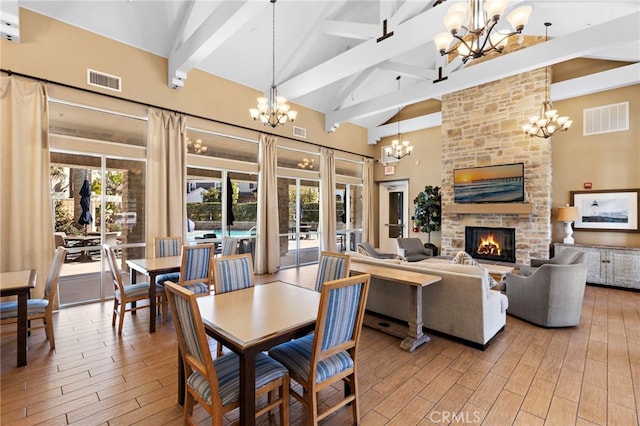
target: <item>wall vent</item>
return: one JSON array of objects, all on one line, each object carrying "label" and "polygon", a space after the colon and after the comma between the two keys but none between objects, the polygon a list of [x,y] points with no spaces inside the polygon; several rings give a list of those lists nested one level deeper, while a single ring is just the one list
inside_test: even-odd
[{"label": "wall vent", "polygon": [[583,110],[583,133],[585,136],[629,130],[629,102],[614,104],[593,108]]},{"label": "wall vent", "polygon": [[89,69],[87,69],[87,83],[92,86],[100,87],[119,92],[121,92],[121,78],[116,76],[111,75],[101,72]]},{"label": "wall vent", "polygon": [[293,126],[293,135],[298,137],[306,139],[307,135],[307,130],[304,128]]}]

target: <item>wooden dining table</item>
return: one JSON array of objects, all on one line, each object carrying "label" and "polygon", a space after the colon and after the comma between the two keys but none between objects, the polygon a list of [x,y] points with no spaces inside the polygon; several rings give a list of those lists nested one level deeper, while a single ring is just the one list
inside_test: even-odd
[{"label": "wooden dining table", "polygon": [[[257,354],[289,340],[306,335],[314,330],[321,294],[312,290],[279,281],[221,294],[199,297],[197,301],[207,334],[237,354],[240,359],[240,379],[239,412],[241,425],[255,425],[255,359]],[[185,378],[181,360],[179,360],[179,404],[184,404]]]},{"label": "wooden dining table", "polygon": [[35,288],[36,280],[36,270],[32,269],[12,272],[6,272],[0,273],[0,297],[17,295],[18,301],[17,314],[18,312],[17,325],[17,367],[27,366],[27,331],[28,327],[27,312],[27,301],[30,295],[31,288]]},{"label": "wooden dining table", "polygon": [[156,288],[155,284],[157,275],[175,272],[180,272],[181,262],[181,256],[171,256],[167,257],[163,257],[139,259],[130,259],[126,261],[127,265],[131,268],[130,281],[134,285],[137,281],[137,272],[147,276],[150,283],[149,291],[150,315],[149,332],[154,333],[156,329]]}]

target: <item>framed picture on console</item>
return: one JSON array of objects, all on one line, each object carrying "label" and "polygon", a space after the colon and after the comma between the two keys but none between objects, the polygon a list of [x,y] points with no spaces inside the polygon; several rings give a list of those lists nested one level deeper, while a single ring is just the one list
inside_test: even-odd
[{"label": "framed picture on console", "polygon": [[575,221],[574,226],[575,230],[633,232],[640,232],[638,224],[638,212],[640,208],[640,189],[621,189],[617,190],[606,190],[570,191],[572,205],[578,209],[580,219]]}]

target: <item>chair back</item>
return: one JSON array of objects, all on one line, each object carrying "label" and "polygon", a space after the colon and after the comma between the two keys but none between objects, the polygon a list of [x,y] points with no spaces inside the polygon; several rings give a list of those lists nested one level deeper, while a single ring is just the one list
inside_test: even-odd
[{"label": "chair back", "polygon": [[107,244],[103,244],[103,250],[108,262],[111,273],[114,291],[120,291],[120,294],[124,295],[125,293],[124,284],[121,276],[120,269],[117,263],[117,259],[114,251],[112,247]]},{"label": "chair back", "polygon": [[167,237],[155,237],[154,240],[155,257],[164,257],[177,256],[181,255],[182,238],[178,236],[169,236]]},{"label": "chair back", "polygon": [[244,254],[219,257],[213,259],[213,278],[215,293],[218,294],[255,286],[252,255],[249,253]]},{"label": "chair back", "polygon": [[180,285],[184,286],[199,283],[204,283],[209,286],[211,285],[211,262],[214,252],[214,244],[201,244],[199,245],[182,247],[182,259],[180,273]]},{"label": "chair back", "polygon": [[321,360],[332,356],[339,352],[346,351],[350,352],[351,358],[355,360],[357,346],[363,322],[370,281],[370,274],[360,274],[354,276],[325,282],[322,287],[319,311],[315,331],[311,360],[312,374],[308,377],[315,377],[315,366]]},{"label": "chair back", "polygon": [[230,256],[236,254],[237,246],[239,241],[235,238],[228,237],[224,237],[222,241],[221,256]]},{"label": "chair back", "polygon": [[219,399],[218,381],[202,319],[196,299],[196,295],[192,292],[171,282],[165,282],[165,291],[173,317],[180,350],[183,358],[185,373],[185,378],[189,378],[194,371],[198,372],[201,376],[207,380],[210,387],[212,400]]},{"label": "chair back", "polygon": [[48,309],[52,309],[57,292],[59,278],[62,266],[66,258],[68,251],[63,247],[56,247],[52,265],[45,284],[44,294],[44,298],[49,301]]},{"label": "chair back", "polygon": [[315,290],[320,291],[324,282],[330,281],[347,277],[349,275],[350,259],[349,255],[331,252],[323,251],[322,250],[320,258],[316,277]]}]

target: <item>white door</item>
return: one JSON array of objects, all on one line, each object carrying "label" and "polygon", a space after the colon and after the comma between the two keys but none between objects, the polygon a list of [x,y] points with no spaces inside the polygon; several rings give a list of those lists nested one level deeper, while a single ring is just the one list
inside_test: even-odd
[{"label": "white door", "polygon": [[379,233],[379,246],[381,251],[393,253],[397,253],[397,248],[396,239],[400,237],[406,237],[408,233],[409,216],[408,181],[397,181],[380,183],[379,188],[379,220],[380,224]]}]

